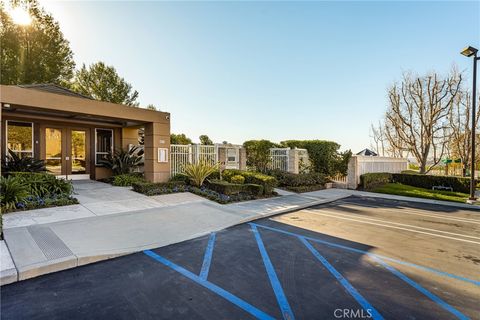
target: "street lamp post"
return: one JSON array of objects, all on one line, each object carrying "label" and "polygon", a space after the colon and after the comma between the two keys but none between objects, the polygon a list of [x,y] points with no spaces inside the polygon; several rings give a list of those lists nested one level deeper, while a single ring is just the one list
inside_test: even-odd
[{"label": "street lamp post", "polygon": [[472,101],[472,118],[471,141],[471,171],[470,192],[470,196],[469,200],[474,201],[476,200],[475,193],[476,184],[475,183],[475,144],[476,132],[475,134],[476,125],[475,121],[476,117],[476,86],[477,66],[477,62],[480,58],[477,55],[478,49],[470,46],[465,48],[461,52],[461,54],[467,57],[473,57],[473,78]]}]

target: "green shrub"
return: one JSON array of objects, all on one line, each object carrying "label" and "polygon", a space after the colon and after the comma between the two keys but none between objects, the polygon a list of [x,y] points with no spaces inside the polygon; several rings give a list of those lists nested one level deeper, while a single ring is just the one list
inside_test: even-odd
[{"label": "green shrub", "polygon": [[118,149],[112,154],[108,154],[106,158],[98,161],[98,164],[106,167],[112,170],[114,176],[116,175],[132,173],[132,171],[142,165],[143,165],[143,158],[144,150],[137,146],[136,146],[127,150],[123,149]]},{"label": "green shrub", "polygon": [[258,197],[262,196],[264,193],[264,188],[262,185],[256,184],[243,184],[243,185],[245,192],[253,196]]},{"label": "green shrub", "polygon": [[162,183],[140,182],[136,182],[131,185],[134,191],[150,196],[155,195],[166,194],[171,193],[188,191],[185,182],[181,181],[169,181],[171,182]]},{"label": "green shrub", "polygon": [[242,193],[235,195],[230,195],[221,194],[215,191],[209,189],[193,187],[189,187],[188,191],[200,196],[204,197],[210,200],[215,201],[221,204],[223,204],[235,202],[255,199],[254,196],[248,194]]},{"label": "green shrub", "polygon": [[186,184],[188,184],[190,182],[190,178],[186,175],[181,173],[177,173],[179,174],[175,174],[172,178],[171,176],[170,181],[182,181]]},{"label": "green shrub", "polygon": [[17,204],[22,202],[26,200],[29,195],[29,187],[21,178],[13,176],[7,177],[0,177],[0,199],[1,211],[4,212],[12,210],[16,208]]},{"label": "green shrub", "polygon": [[28,186],[29,194],[34,196],[41,197],[57,195],[71,196],[73,189],[71,181],[62,178],[58,178],[53,175],[45,173],[19,172],[10,173],[11,175],[21,180],[24,184]]},{"label": "green shrub", "polygon": [[245,171],[230,169],[226,169],[228,170],[224,170],[222,174],[226,181],[230,181],[232,177],[236,175],[242,175],[245,179],[245,183],[252,184],[257,184],[263,186],[263,194],[267,195],[271,195],[278,183],[275,177],[256,172]]},{"label": "green shrub", "polygon": [[376,187],[392,182],[392,174],[390,173],[384,173],[380,172],[378,173],[370,173],[362,174],[360,177],[360,185],[362,189],[366,190],[370,190]]},{"label": "green shrub", "polygon": [[213,165],[206,162],[200,162],[195,164],[186,164],[184,167],[185,176],[186,175],[189,177],[190,181],[193,186],[200,187],[202,186],[206,178],[212,174],[218,169],[218,165]]},{"label": "green shrub", "polygon": [[284,188],[290,191],[298,193],[310,192],[320,190],[326,189],[324,184],[316,184],[318,185],[313,185],[295,186],[289,186]]},{"label": "green shrub", "polygon": [[420,174],[418,171],[414,170],[405,170],[400,172],[403,174]]},{"label": "green shrub", "polygon": [[131,186],[133,183],[138,182],[144,182],[146,181],[141,173],[132,173],[128,174],[124,174],[113,176],[112,181],[112,185],[117,186]]},{"label": "green shrub", "polygon": [[12,172],[45,172],[46,170],[45,165],[43,160],[35,159],[31,157],[20,157],[9,149],[9,155],[2,160],[1,169],[3,174],[8,174]]},{"label": "green shrub", "polygon": [[243,176],[239,175],[235,175],[230,178],[230,182],[232,183],[239,184],[244,184],[245,180],[245,178]]},{"label": "green shrub", "polygon": [[220,194],[229,195],[237,195],[241,193],[249,194],[256,197],[262,196],[263,192],[263,186],[255,184],[241,184],[231,183],[227,181],[223,180],[215,180],[213,179],[208,181],[208,189],[212,190]]},{"label": "green shrub", "polygon": [[270,148],[278,147],[278,145],[268,140],[250,140],[244,142],[243,145],[246,151],[247,161],[247,166],[251,167],[260,172],[265,172],[271,162]]},{"label": "green shrub", "polygon": [[209,180],[208,183],[208,188],[221,194],[230,195],[238,194],[244,190],[244,185],[242,184],[231,183],[227,181],[223,180]]},{"label": "green shrub", "polygon": [[281,187],[290,187],[313,186],[324,185],[329,181],[324,174],[316,172],[305,173],[299,174],[290,173],[278,170],[273,170],[269,173],[274,176],[275,176],[278,181],[278,185]]},{"label": "green shrub", "polygon": [[402,184],[417,187],[428,189],[432,189],[432,187],[437,186],[451,187],[455,192],[470,193],[470,178],[447,176],[424,175],[418,174],[401,174],[392,174],[393,182],[401,183]]},{"label": "green shrub", "polygon": [[294,147],[307,149],[314,171],[322,173],[328,176],[334,176],[337,174],[346,174],[348,169],[348,163],[352,155],[351,151],[339,152],[340,145],[334,142],[319,140],[290,140],[280,142],[285,147],[296,148]]}]

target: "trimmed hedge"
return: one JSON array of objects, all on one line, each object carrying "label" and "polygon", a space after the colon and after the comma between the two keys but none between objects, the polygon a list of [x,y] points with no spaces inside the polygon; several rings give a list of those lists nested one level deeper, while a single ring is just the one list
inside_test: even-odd
[{"label": "trimmed hedge", "polygon": [[235,175],[230,178],[231,183],[240,184],[244,184],[245,182],[245,178],[243,176],[239,175]]},{"label": "trimmed hedge", "polygon": [[278,183],[276,178],[271,176],[256,172],[244,171],[231,169],[227,169],[222,172],[222,177],[230,183],[232,177],[238,175],[245,177],[245,183],[250,184],[255,184],[263,186],[263,195],[271,195]]},{"label": "trimmed hedge", "polygon": [[151,196],[156,195],[179,192],[189,191],[184,181],[169,181],[171,182],[162,183],[140,182],[133,183],[132,186],[133,190],[140,193]]},{"label": "trimmed hedge", "polygon": [[170,181],[182,181],[186,184],[188,184],[190,183],[190,179],[186,174],[178,173],[172,177],[171,176]]},{"label": "trimmed hedge", "polygon": [[328,181],[325,175],[321,173],[315,172],[301,174],[297,174],[285,172],[278,170],[273,170],[269,173],[274,176],[275,176],[278,181],[278,185],[281,187],[299,187],[312,186],[325,185]]},{"label": "trimmed hedge", "polygon": [[143,178],[143,174],[139,173],[127,173],[129,174],[125,174],[117,175],[112,177],[112,185],[115,186],[130,186],[134,183],[142,182],[146,182],[147,181]]},{"label": "trimmed hedge", "polygon": [[361,188],[365,190],[369,190],[379,186],[382,185],[392,182],[392,174],[390,173],[384,173],[381,172],[377,173],[370,173],[362,174],[360,177],[360,184]]},{"label": "trimmed hedge", "polygon": [[325,185],[323,184],[318,184],[316,185],[312,185],[298,186],[294,186],[284,187],[289,191],[290,191],[298,193],[302,193],[316,191],[325,189]]},{"label": "trimmed hedge", "polygon": [[407,185],[428,189],[432,189],[432,187],[437,186],[451,187],[455,192],[470,193],[470,178],[447,176],[424,175],[414,174],[406,174],[402,173],[400,174],[392,174],[393,182],[395,182]]},{"label": "trimmed hedge", "polygon": [[256,196],[261,196],[263,193],[263,186],[255,184],[241,184],[231,183],[224,180],[208,180],[208,188],[221,194],[230,195],[235,195],[241,193],[247,193]]}]

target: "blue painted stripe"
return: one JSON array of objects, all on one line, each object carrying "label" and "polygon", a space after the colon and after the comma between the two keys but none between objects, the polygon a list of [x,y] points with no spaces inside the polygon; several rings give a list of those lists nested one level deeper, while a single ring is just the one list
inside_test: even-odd
[{"label": "blue painted stripe", "polygon": [[439,305],[444,309],[456,316],[459,320],[460,319],[464,320],[469,318],[459,311],[450,305],[434,294],[429,291],[413,280],[408,277],[404,274],[393,267],[389,265],[381,259],[377,257],[371,257],[378,262],[384,267],[396,276],[410,285]]},{"label": "blue painted stripe", "polygon": [[292,320],[295,318],[282,287],[271,262],[262,240],[257,228],[255,225],[251,224],[251,227],[254,234],[257,245],[261,254],[262,258],[264,264],[271,284],[273,289],[283,317],[285,319]]},{"label": "blue painted stripe", "polygon": [[253,306],[243,300],[220,287],[219,287],[212,283],[203,279],[189,271],[179,266],[165,258],[157,254],[150,250],[145,250],[143,253],[150,257],[168,267],[178,272],[189,279],[206,288],[210,290],[223,298],[239,307],[252,315],[258,319],[274,319],[274,318]]},{"label": "blue painted stripe", "polygon": [[299,237],[299,239],[309,250],[327,269],[340,283],[348,292],[363,308],[366,311],[370,314],[373,319],[384,319],[380,313],[354,288],[347,279],[342,276],[313,246],[303,237]]},{"label": "blue painted stripe", "polygon": [[308,240],[334,247],[358,253],[362,254],[366,254],[372,257],[376,257],[396,263],[430,272],[441,276],[453,278],[459,280],[473,284],[480,287],[480,281],[471,279],[453,274],[445,272],[435,269],[407,262],[384,256],[368,252],[369,251],[362,250],[347,246],[334,243],[319,239],[298,234],[280,229],[254,223],[251,224],[262,228],[292,236],[298,237],[302,237]]},{"label": "blue painted stripe", "polygon": [[200,278],[204,280],[207,280],[210,267],[212,258],[214,245],[216,236],[214,232],[210,234],[210,237],[205,252],[202,266],[200,274]]}]

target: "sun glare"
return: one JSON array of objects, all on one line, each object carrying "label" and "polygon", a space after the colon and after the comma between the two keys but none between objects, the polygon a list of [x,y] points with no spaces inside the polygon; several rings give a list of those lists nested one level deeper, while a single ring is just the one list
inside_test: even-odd
[{"label": "sun glare", "polygon": [[30,14],[23,8],[19,7],[15,7],[10,10],[9,13],[11,17],[14,22],[15,23],[19,25],[28,25],[30,24],[32,20]]}]

